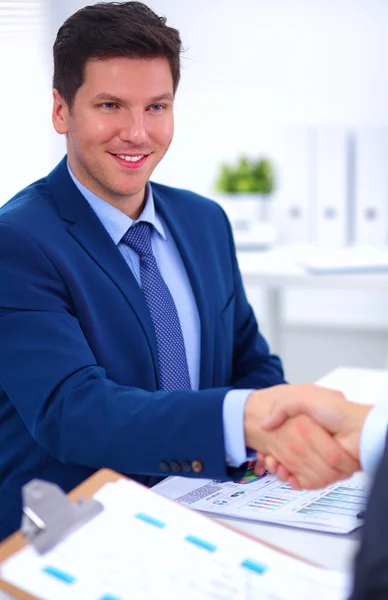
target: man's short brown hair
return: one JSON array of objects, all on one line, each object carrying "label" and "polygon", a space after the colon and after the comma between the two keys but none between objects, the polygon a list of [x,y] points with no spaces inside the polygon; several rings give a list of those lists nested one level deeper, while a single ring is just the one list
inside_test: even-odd
[{"label": "man's short brown hair", "polygon": [[58,31],[54,46],[54,64],[53,87],[57,89],[71,110],[77,90],[83,84],[85,64],[89,60],[101,60],[118,57],[139,58],[166,58],[170,65],[173,82],[174,94],[178,86],[180,78],[180,69],[181,39],[177,30],[166,25],[166,17],[160,17],[144,4],[136,1],[128,2],[112,2],[100,3],[84,7],[68,18]]}]

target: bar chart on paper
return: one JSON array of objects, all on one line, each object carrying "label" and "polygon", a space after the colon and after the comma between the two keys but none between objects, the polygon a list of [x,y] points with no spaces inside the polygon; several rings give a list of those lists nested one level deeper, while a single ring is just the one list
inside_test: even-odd
[{"label": "bar chart on paper", "polygon": [[308,504],[299,510],[298,513],[304,515],[312,515],[316,518],[320,518],[325,519],[327,515],[333,514],[356,518],[358,513],[364,509],[367,501],[367,490],[365,486],[353,487],[342,485],[335,488],[325,495]]},{"label": "bar chart on paper", "polygon": [[251,501],[248,506],[251,508],[255,508],[263,510],[275,511],[279,509],[279,508],[283,508],[286,504],[290,502],[291,500],[286,499],[274,496],[264,496],[264,497]]},{"label": "bar chart on paper", "polygon": [[341,483],[333,484],[324,489],[311,491],[303,490],[295,491],[286,483],[281,483],[275,476],[267,475],[240,483],[228,482],[224,483],[213,480],[194,480],[177,477],[168,478],[154,488],[157,492],[196,509],[219,516],[236,518],[248,520],[270,522],[314,530],[338,533],[348,533],[362,524],[356,515],[366,507],[368,492],[368,477],[362,473],[357,473],[352,478]]},{"label": "bar chart on paper", "polygon": [[281,484],[276,486],[272,492],[267,494],[261,495],[252,499],[247,506],[248,509],[253,509],[273,512],[284,508],[288,505],[301,497],[300,496],[309,492],[299,492],[294,490],[287,484]]}]

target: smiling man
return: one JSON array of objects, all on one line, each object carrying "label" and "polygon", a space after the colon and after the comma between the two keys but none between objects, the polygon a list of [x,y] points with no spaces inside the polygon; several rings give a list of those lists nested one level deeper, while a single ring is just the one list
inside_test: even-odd
[{"label": "smiling man", "polygon": [[285,385],[280,360],[270,352],[244,294],[229,223],[218,204],[190,192],[149,182],[151,174],[169,148],[173,135],[173,106],[180,75],[181,42],[177,31],[140,2],[113,3],[88,5],[70,17],[59,30],[54,46],[53,123],[56,131],[66,137],[67,155],[50,174],[22,190],[0,210],[0,539],[20,526],[22,485],[36,476],[58,483],[66,492],[101,467],[110,467],[151,485],[167,474],[224,479],[242,477],[250,449],[272,455],[294,474],[300,484],[316,487],[350,475],[359,465],[327,432],[304,414],[290,419],[275,432],[263,432],[258,425],[278,399],[299,393],[297,388]]},{"label": "smiling man", "polygon": [[154,169],[166,153],[172,141],[174,127],[173,114],[174,85],[169,62],[164,58],[129,58],[118,56],[102,60],[88,60],[84,68],[84,82],[77,92],[74,99],[70,99],[65,85],[63,86],[59,75],[54,92],[53,122],[56,132],[67,135],[68,165],[74,176],[93,193],[134,219],[140,215],[144,202],[144,188]]}]

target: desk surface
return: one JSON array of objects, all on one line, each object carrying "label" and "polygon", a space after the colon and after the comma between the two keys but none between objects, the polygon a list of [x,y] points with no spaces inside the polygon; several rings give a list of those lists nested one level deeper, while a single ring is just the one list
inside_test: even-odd
[{"label": "desk surface", "polygon": [[368,273],[362,272],[358,273],[322,274],[317,275],[310,273],[302,267],[293,259],[291,250],[286,246],[264,251],[238,251],[238,260],[240,268],[246,285],[251,284],[255,285],[259,284],[271,287],[299,286],[317,288],[322,287],[336,289],[374,289],[388,290],[388,273]]},{"label": "desk surface", "polygon": [[[361,528],[347,535],[340,535],[306,531],[288,527],[259,523],[252,523],[229,519],[220,519],[220,521],[231,524],[236,528],[255,536],[261,539],[328,568],[340,570],[351,570],[353,560],[361,533]],[[350,400],[361,403],[383,403],[388,404],[388,371],[365,369],[340,368],[333,371],[318,381],[320,385],[341,390]]]}]

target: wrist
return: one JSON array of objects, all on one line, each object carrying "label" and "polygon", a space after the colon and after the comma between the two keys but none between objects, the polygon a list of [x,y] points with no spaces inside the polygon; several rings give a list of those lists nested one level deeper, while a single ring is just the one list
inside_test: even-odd
[{"label": "wrist", "polygon": [[360,460],[360,450],[362,431],[367,417],[372,407],[371,405],[362,405],[354,403],[350,403],[352,408],[347,416],[347,421],[344,428],[343,433],[339,434],[339,437],[346,439],[346,449],[352,456],[358,460]]},{"label": "wrist", "polygon": [[252,448],[265,454],[267,453],[266,442],[267,435],[266,432],[261,430],[260,425],[261,421],[269,414],[273,401],[269,397],[267,389],[263,390],[256,390],[249,395],[245,404],[244,415],[244,427],[245,443],[246,447]]},{"label": "wrist", "polygon": [[360,454],[360,444],[363,427],[367,417],[370,411],[373,407],[370,405],[356,405],[356,407],[354,410],[354,421],[353,425],[355,430],[357,433],[357,457],[359,460]]},{"label": "wrist", "polygon": [[371,475],[375,473],[378,465],[383,455],[386,443],[388,423],[388,412],[386,406],[372,406],[365,420],[362,429],[360,443],[360,463],[364,471]]}]

